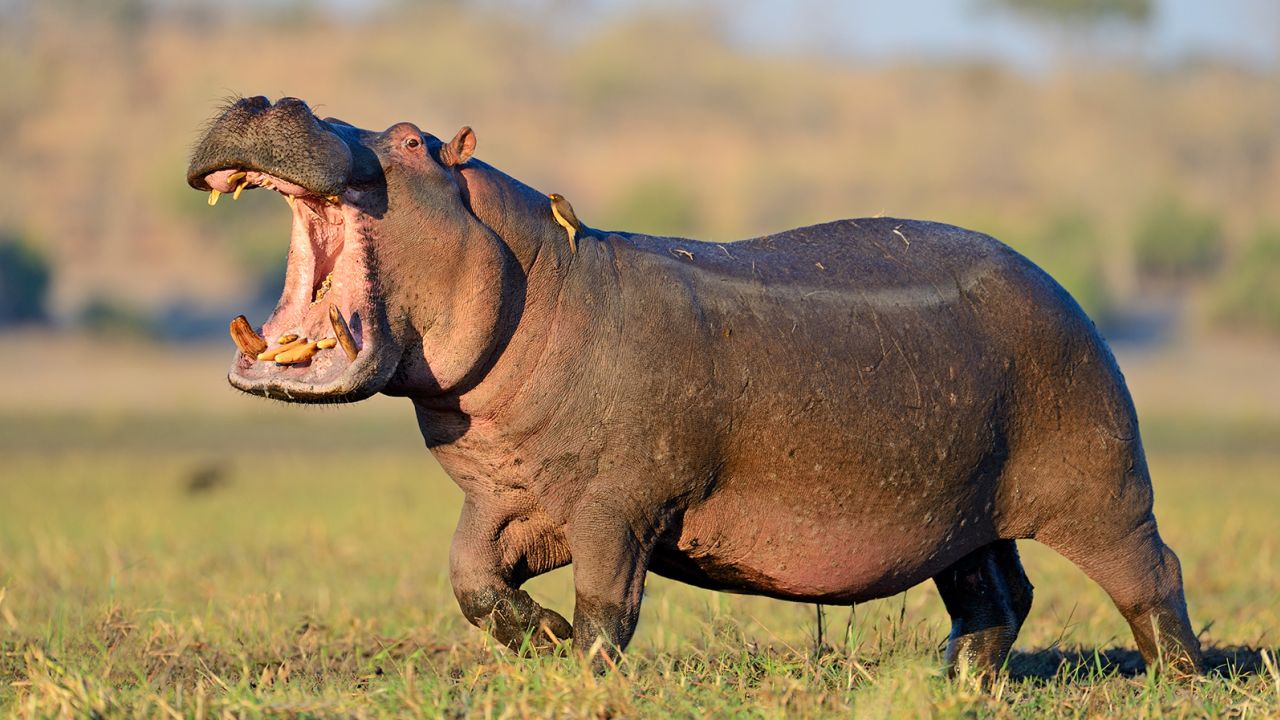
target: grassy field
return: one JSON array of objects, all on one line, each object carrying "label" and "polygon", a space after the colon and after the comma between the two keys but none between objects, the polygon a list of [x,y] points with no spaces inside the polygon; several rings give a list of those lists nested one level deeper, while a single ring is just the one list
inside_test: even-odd
[{"label": "grassy field", "polygon": [[[1274,717],[1279,715],[1280,539],[1275,531],[1280,499],[1280,413],[1255,404],[1276,389],[1249,390],[1247,373],[1274,368],[1274,356],[1248,352],[1220,387],[1240,385],[1238,406],[1230,390],[1183,406],[1157,392],[1174,376],[1196,376],[1199,359],[1123,358],[1143,414],[1162,532],[1184,561],[1192,617],[1209,651],[1212,673],[1187,685],[1142,675],[1128,630],[1105,596],[1074,567],[1034,542],[1022,545],[1037,598],[1006,677],[991,693],[944,675],[940,651],[948,621],[931,584],[854,609],[828,608],[822,645],[817,644],[815,606],[717,594],[651,577],[639,631],[619,672],[596,678],[564,657],[518,658],[464,623],[446,578],[448,545],[461,495],[422,447],[406,403],[382,398],[351,409],[307,410],[252,400],[224,389],[219,374],[228,352],[98,347],[98,377],[136,381],[132,392],[100,388],[92,405],[76,400],[96,383],[67,371],[88,340],[7,339],[15,360],[0,385],[0,704],[0,713],[22,716],[376,716],[398,714],[453,717],[571,716],[938,717]],[[529,584],[534,597],[567,613],[572,606],[571,573],[564,569]],[[23,348],[49,346],[42,364]],[[36,394],[43,394],[43,411],[30,411]]]}]

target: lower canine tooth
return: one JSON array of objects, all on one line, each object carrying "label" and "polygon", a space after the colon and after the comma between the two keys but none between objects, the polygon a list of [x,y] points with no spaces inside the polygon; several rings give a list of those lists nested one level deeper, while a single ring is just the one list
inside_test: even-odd
[{"label": "lower canine tooth", "polygon": [[317,351],[318,343],[314,342],[309,342],[300,346],[278,354],[275,358],[275,362],[279,365],[285,365],[303,362],[310,359]]},{"label": "lower canine tooth", "polygon": [[215,190],[211,190],[210,195],[208,199],[208,206],[215,206],[221,193],[219,190],[213,189]]},{"label": "lower canine tooth", "polygon": [[307,342],[306,338],[297,338],[294,341],[260,353],[256,356],[256,360],[265,361],[275,360],[282,353],[293,350],[306,344]]},{"label": "lower canine tooth", "polygon": [[359,351],[352,337],[348,326],[341,312],[336,305],[330,305],[329,315],[335,335],[336,342],[341,345],[349,360],[354,361],[357,356]]},{"label": "lower canine tooth", "polygon": [[231,321],[229,331],[233,340],[242,353],[251,357],[263,352],[267,347],[267,342],[252,327],[244,315],[240,315]]}]

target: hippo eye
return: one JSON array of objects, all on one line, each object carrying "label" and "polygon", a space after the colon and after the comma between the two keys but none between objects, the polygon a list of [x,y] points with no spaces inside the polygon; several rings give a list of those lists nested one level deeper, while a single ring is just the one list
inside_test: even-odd
[{"label": "hippo eye", "polygon": [[411,149],[415,149],[421,145],[420,139],[416,137],[410,137],[405,139],[403,143],[404,147]]}]

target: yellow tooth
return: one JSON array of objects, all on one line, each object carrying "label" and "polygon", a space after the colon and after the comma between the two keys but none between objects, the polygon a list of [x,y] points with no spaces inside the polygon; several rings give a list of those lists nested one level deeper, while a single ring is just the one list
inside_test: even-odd
[{"label": "yellow tooth", "polygon": [[267,343],[251,326],[243,314],[235,318],[230,324],[230,334],[233,340],[242,353],[251,357],[266,350]]},{"label": "yellow tooth", "polygon": [[306,361],[316,354],[318,342],[309,342],[300,346],[284,352],[279,353],[274,359],[278,365],[285,365],[298,363]]},{"label": "yellow tooth", "polygon": [[356,346],[344,317],[336,305],[330,304],[329,313],[332,327],[335,334],[337,343],[341,345],[349,360],[353,361],[357,358],[359,350]]},{"label": "yellow tooth", "polygon": [[292,333],[281,335],[277,340],[276,339],[277,344],[284,345],[292,342],[297,339],[298,339],[299,335]]},{"label": "yellow tooth", "polygon": [[228,176],[227,179],[228,184],[232,184],[241,179],[245,177],[248,174],[244,171],[238,171]]},{"label": "yellow tooth", "polygon": [[208,206],[215,206],[221,193],[217,189],[211,190],[210,195],[208,201]]},{"label": "yellow tooth", "polygon": [[264,361],[268,361],[276,359],[281,353],[295,349],[306,344],[307,342],[306,338],[297,338],[294,341],[260,353],[256,356],[257,360]]},{"label": "yellow tooth", "polygon": [[320,287],[316,291],[314,299],[310,305],[314,305],[320,301],[327,293],[331,289],[332,281],[332,272],[330,272],[323,281]]},{"label": "yellow tooth", "polygon": [[293,196],[285,194],[284,196],[291,209],[294,207],[295,200]]},{"label": "yellow tooth", "polygon": [[237,186],[233,194],[233,200],[238,200],[241,193],[248,185],[248,181],[244,180]]},{"label": "yellow tooth", "polygon": [[320,349],[330,349],[336,346],[337,342],[336,338],[332,337],[322,339],[317,342],[317,347]]},{"label": "yellow tooth", "polygon": [[337,204],[339,199],[337,195],[330,195],[326,198],[330,204]]}]

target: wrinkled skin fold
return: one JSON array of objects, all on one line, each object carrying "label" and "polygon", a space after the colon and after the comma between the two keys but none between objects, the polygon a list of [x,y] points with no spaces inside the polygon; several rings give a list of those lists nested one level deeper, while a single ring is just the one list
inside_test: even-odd
[{"label": "wrinkled skin fold", "polygon": [[[1152,489],[1132,402],[1111,353],[1085,314],[1061,287],[1027,260],[989,236],[946,225],[889,218],[845,220],[724,245],[593,229],[561,197],[556,202],[473,157],[476,136],[466,127],[447,143],[404,122],[377,133],[316,116],[298,99],[235,101],[215,117],[193,154],[187,182],[217,198],[266,187],[286,195],[293,221],[285,292],[272,316],[249,332],[241,322],[229,382],[247,393],[298,402],[349,402],[381,392],[410,399],[427,446],[466,495],[450,555],[451,580],[464,615],[508,645],[546,646],[572,638],[574,649],[604,664],[632,638],[648,571],[716,590],[832,604],[861,603],[933,579],[953,620],[946,656],[952,667],[993,674],[1003,663],[1033,600],[1014,542],[1034,538],[1070,559],[1106,590],[1129,623],[1147,663],[1189,674],[1199,669],[1199,645],[1189,626],[1178,559],[1161,539],[1152,510]],[[576,594],[572,623],[519,589],[525,580],[572,562]],[[255,332],[272,348],[289,335],[328,343],[282,361],[258,359]],[[340,345],[337,314],[350,335]]]}]

